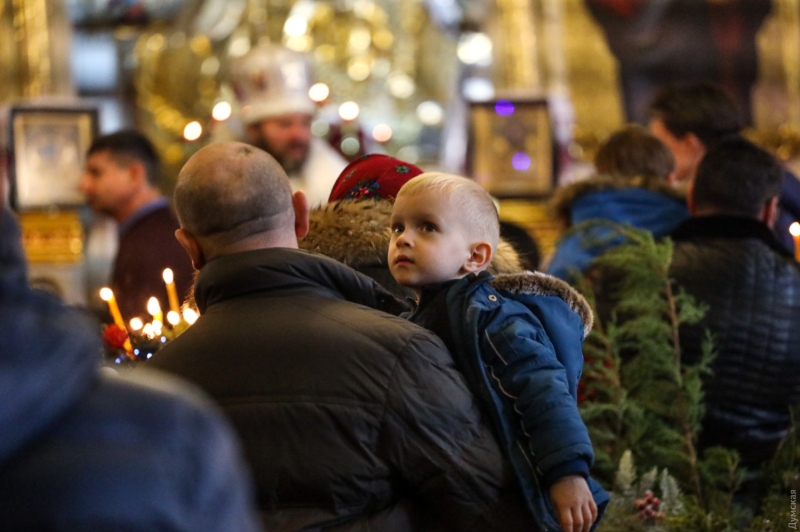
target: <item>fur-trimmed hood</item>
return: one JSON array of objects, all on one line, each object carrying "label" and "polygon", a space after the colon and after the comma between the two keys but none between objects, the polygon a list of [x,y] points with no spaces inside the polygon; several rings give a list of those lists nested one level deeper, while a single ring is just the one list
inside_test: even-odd
[{"label": "fur-trimmed hood", "polygon": [[596,175],[590,178],[567,185],[557,190],[551,203],[551,207],[556,218],[566,225],[571,225],[571,213],[574,202],[581,196],[605,190],[619,190],[631,188],[637,188],[660,194],[680,200],[686,200],[686,191],[672,186],[666,181],[658,178],[642,176],[632,177],[626,177],[610,175]]},{"label": "fur-trimmed hood", "polygon": [[557,296],[567,303],[570,308],[578,314],[584,326],[584,339],[588,336],[593,326],[593,314],[590,306],[584,297],[567,283],[555,277],[539,272],[523,272],[499,275],[490,282],[491,286],[499,291],[517,294],[552,296]]},{"label": "fur-trimmed hood", "polygon": [[[326,204],[311,210],[309,234],[298,243],[301,249],[322,254],[357,269],[367,267],[383,266],[388,268],[388,253],[391,236],[390,223],[392,203],[382,200],[343,200]],[[517,272],[522,270],[518,255],[509,243],[501,239],[488,271],[493,275]]]}]

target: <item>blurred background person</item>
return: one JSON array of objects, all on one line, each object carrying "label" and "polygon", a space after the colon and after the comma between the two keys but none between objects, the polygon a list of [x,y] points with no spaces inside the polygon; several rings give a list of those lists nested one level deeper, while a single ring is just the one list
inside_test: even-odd
[{"label": "blurred background person", "polygon": [[[567,186],[557,191],[553,201],[556,214],[568,228],[590,220],[602,220],[615,223],[626,223],[649,231],[657,238],[667,235],[688,216],[684,195],[669,184],[674,171],[674,159],[667,146],[641,126],[631,125],[611,135],[600,148],[595,158],[596,176]],[[614,243],[594,241],[603,239],[607,232],[597,228],[591,231],[585,230],[571,233],[560,240],[548,268],[548,273],[565,280],[574,280],[573,274],[582,274],[593,259]]]},{"label": "blurred background person", "polygon": [[162,274],[166,268],[172,269],[179,298],[184,298],[192,283],[192,264],[175,238],[175,231],[180,227],[166,197],[162,196],[158,187],[160,172],[159,158],[148,139],[136,131],[124,131],[97,138],[88,151],[85,171],[80,186],[92,210],[110,216],[118,223],[119,242],[110,283],[125,321],[137,316],[146,315],[148,298],[157,297],[163,310],[170,307]]},{"label": "blurred background person", "polygon": [[324,203],[338,175],[347,164],[344,158],[322,139],[313,138],[311,126],[318,108],[308,95],[312,75],[308,59],[302,54],[270,43],[262,43],[232,64],[232,86],[241,106],[241,119],[246,128],[247,141],[264,150],[277,160],[289,177],[294,190],[303,190],[312,206]]},{"label": "blurred background person", "polygon": [[708,306],[708,311],[700,323],[681,327],[682,363],[693,364],[700,360],[708,332],[713,335],[715,356],[711,374],[704,378],[705,409],[699,441],[699,451],[718,445],[736,450],[748,474],[740,495],[754,511],[758,500],[746,500],[755,495],[753,482],[760,474],[761,466],[771,458],[790,429],[790,407],[800,404],[800,333],[796,326],[800,317],[800,269],[793,256],[784,249],[770,230],[777,214],[778,196],[785,176],[780,164],[768,153],[741,137],[731,137],[710,148],[701,163],[689,192],[689,206],[692,216],[679,225],[670,235],[674,242],[673,261],[668,272],[679,286]]},{"label": "blurred background person", "polygon": [[[727,136],[740,133],[745,125],[741,110],[728,92],[720,86],[705,82],[674,84],[661,87],[649,107],[649,129],[670,148],[676,162],[676,172],[673,179],[674,185],[685,188],[693,180],[699,165],[708,149]],[[794,243],[789,231],[789,226],[800,218],[800,182],[788,169],[784,169],[785,176],[779,198],[777,219],[773,229],[779,241],[789,250],[794,250]]]}]

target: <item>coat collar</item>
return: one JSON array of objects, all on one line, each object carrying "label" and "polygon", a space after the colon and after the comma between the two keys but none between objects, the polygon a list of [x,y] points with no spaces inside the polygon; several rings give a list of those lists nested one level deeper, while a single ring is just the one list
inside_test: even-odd
[{"label": "coat collar", "polygon": [[729,215],[713,215],[692,217],[684,221],[674,230],[670,236],[676,242],[688,241],[703,238],[726,239],[759,239],[780,255],[792,258],[791,254],[782,246],[768,226],[761,221],[743,216]]},{"label": "coat collar", "polygon": [[214,259],[204,266],[196,280],[194,296],[198,308],[202,314],[213,304],[232,298],[258,293],[303,292],[322,294],[326,297],[344,300],[393,313],[398,313],[406,309],[406,305],[400,302],[373,280],[332,259],[302,250],[283,248],[268,248],[221,256]]},{"label": "coat collar", "polygon": [[678,200],[685,200],[685,192],[671,186],[664,180],[645,176],[633,177],[626,177],[607,175],[596,175],[591,178],[576,182],[558,189],[551,203],[555,215],[563,224],[571,225],[571,215],[572,207],[576,200],[585,195],[601,191],[636,188],[663,195]]},{"label": "coat collar", "polygon": [[[301,249],[324,255],[357,269],[369,267],[388,267],[388,252],[391,236],[390,223],[392,203],[387,200],[344,200],[332,202],[312,210],[309,217],[309,234],[298,243]],[[489,268],[490,273],[494,275],[522,271],[518,254],[507,241],[501,239]]]},{"label": "coat collar", "polygon": [[530,295],[553,296],[561,298],[581,319],[584,329],[584,338],[588,336],[593,326],[593,315],[591,307],[584,297],[567,283],[555,277],[539,272],[527,272],[500,275],[490,282],[491,286],[498,291],[515,294]]}]

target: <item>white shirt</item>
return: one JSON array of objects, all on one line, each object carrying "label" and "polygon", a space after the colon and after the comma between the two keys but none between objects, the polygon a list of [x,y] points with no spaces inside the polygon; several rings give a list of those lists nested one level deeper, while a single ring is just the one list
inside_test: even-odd
[{"label": "white shirt", "polygon": [[308,157],[300,172],[289,176],[293,191],[301,190],[306,194],[310,206],[313,207],[327,203],[334,184],[342,171],[349,163],[324,140],[315,138],[311,140]]}]

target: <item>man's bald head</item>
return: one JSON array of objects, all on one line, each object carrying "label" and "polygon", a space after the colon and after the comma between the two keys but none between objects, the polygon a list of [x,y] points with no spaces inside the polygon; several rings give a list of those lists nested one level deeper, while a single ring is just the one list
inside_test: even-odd
[{"label": "man's bald head", "polygon": [[182,227],[199,239],[212,242],[216,245],[227,246],[257,234],[276,231],[294,234],[294,211],[292,207],[292,192],[287,176],[279,164],[266,152],[243,143],[228,142],[214,144],[204,147],[189,159],[180,172],[174,195],[175,206]]}]

